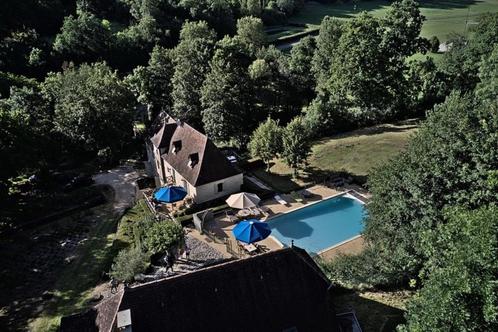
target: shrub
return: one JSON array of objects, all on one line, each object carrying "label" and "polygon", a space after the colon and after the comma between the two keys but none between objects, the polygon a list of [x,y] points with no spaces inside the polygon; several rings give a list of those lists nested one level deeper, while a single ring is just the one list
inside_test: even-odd
[{"label": "shrub", "polygon": [[376,259],[375,253],[371,248],[366,248],[364,251],[356,255],[341,255],[335,258],[331,261],[319,261],[319,263],[329,278],[334,282],[342,286],[350,288],[362,289],[391,284],[391,279],[386,274],[378,272],[381,270],[378,259]]},{"label": "shrub", "polygon": [[430,51],[433,53],[437,53],[439,50],[440,42],[437,36],[432,36],[429,42],[430,46]]},{"label": "shrub", "polygon": [[149,262],[149,255],[141,251],[139,247],[129,249],[120,251],[115,259],[111,269],[110,275],[114,278],[120,281],[127,282],[133,281],[134,277],[136,274],[144,272],[148,266]]},{"label": "shrub", "polygon": [[163,253],[167,252],[170,249],[183,243],[184,239],[184,235],[182,226],[174,222],[166,221],[154,223],[146,229],[145,234],[145,238],[143,243],[145,248],[152,254]]}]

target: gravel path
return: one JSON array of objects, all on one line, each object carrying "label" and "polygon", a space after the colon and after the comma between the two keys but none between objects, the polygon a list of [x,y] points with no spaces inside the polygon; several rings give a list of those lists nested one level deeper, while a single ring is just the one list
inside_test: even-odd
[{"label": "gravel path", "polygon": [[121,166],[114,169],[99,173],[92,178],[96,184],[103,185],[108,185],[112,187],[114,191],[113,208],[118,216],[124,213],[126,209],[130,207],[134,204],[137,191],[135,181],[142,175],[131,166]]}]

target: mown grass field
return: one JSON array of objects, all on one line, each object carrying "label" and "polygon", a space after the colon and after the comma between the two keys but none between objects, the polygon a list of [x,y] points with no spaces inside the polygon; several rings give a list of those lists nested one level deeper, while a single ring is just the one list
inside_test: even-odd
[{"label": "mown grass field", "polygon": [[279,159],[274,159],[270,174],[263,169],[255,170],[255,175],[271,186],[278,192],[288,192],[339,172],[345,172],[360,178],[365,178],[374,168],[379,167],[404,150],[410,138],[417,131],[418,123],[415,119],[396,124],[385,124],[357,130],[339,135],[322,139],[314,142],[309,160],[309,167],[300,173],[299,179],[292,179],[292,170]]},{"label": "mown grass field", "polygon": [[[421,11],[426,18],[422,30],[422,36],[429,37],[436,35],[442,41],[446,41],[451,33],[466,33],[468,28],[474,25],[479,15],[488,12],[498,12],[498,0],[419,0]],[[332,16],[342,19],[346,19],[351,18],[357,15],[362,11],[367,11],[376,17],[382,17],[386,12],[389,7],[389,2],[384,0],[373,0],[369,1],[361,1],[355,5],[350,1],[344,3],[322,4],[311,1],[307,2],[302,10],[294,16],[290,18],[291,22],[314,25],[319,25],[325,16]]]}]

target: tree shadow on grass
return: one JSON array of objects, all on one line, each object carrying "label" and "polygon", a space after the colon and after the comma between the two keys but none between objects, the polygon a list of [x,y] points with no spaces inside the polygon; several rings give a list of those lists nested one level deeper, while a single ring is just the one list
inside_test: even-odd
[{"label": "tree shadow on grass", "polygon": [[359,185],[364,185],[367,180],[367,176],[363,175],[354,174],[344,170],[325,170],[312,166],[307,166],[303,172],[301,172],[299,177],[303,182],[316,183],[327,183],[340,179],[340,178],[345,179],[351,178],[352,182]]},{"label": "tree shadow on grass", "polygon": [[382,332],[388,332],[395,331],[397,325],[405,323],[404,311],[400,309],[359,295],[358,292],[340,287],[338,287],[333,289],[333,301],[336,313],[350,312],[352,311],[355,313],[363,331]]},{"label": "tree shadow on grass", "polygon": [[364,136],[372,136],[387,133],[402,133],[419,128],[419,119],[410,119],[397,124],[385,124],[369,127],[354,130],[340,133],[318,140],[316,143],[323,143],[327,142],[331,139],[335,139],[355,137]]}]

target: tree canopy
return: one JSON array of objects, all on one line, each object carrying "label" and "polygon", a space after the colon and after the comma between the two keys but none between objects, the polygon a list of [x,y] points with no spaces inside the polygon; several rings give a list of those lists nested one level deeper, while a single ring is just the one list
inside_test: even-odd
[{"label": "tree canopy", "polygon": [[105,63],[97,63],[90,65],[84,64],[78,67],[70,67],[62,73],[53,74],[49,75],[43,85],[45,93],[54,106],[54,118],[55,130],[68,139],[72,144],[76,144],[85,150],[96,151],[108,148],[113,152],[117,152],[125,144],[130,140],[133,133],[132,126],[134,107],[135,103],[132,95],[125,85],[118,77],[116,72],[112,71]]}]

